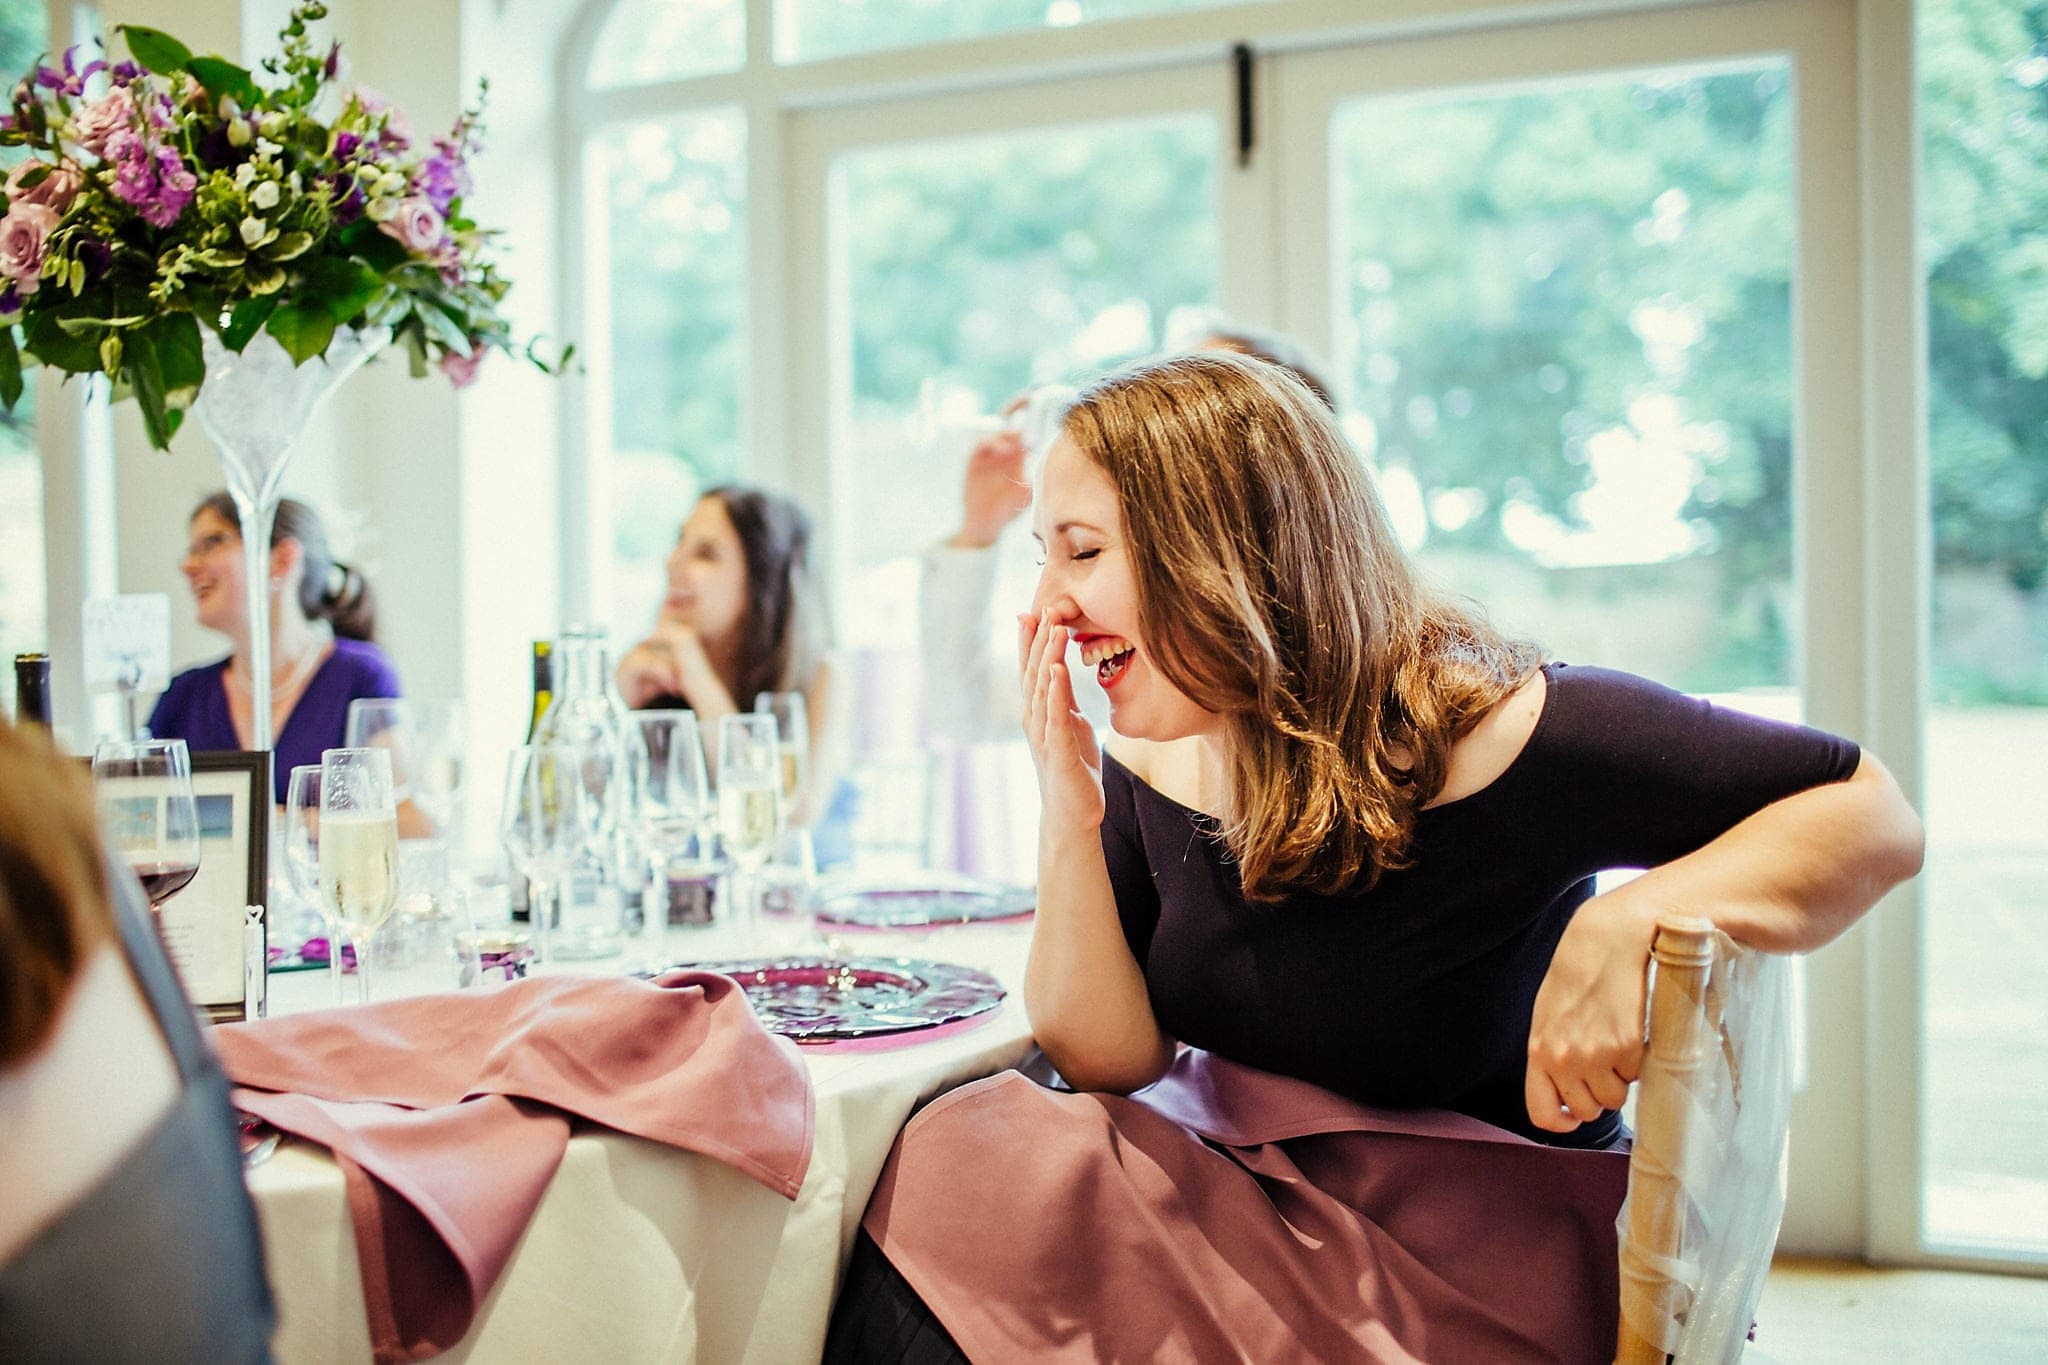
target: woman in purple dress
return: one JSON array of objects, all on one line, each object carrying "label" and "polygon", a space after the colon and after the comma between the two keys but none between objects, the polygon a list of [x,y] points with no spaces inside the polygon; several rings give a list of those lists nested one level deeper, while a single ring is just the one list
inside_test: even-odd
[{"label": "woman in purple dress", "polygon": [[[375,618],[371,589],[360,572],[333,560],[324,528],[310,506],[285,498],[278,506],[271,541],[269,577],[275,799],[282,802],[292,766],[319,762],[323,750],[344,745],[349,703],[359,698],[388,698],[402,695],[395,668],[374,642]],[[154,737],[185,739],[192,750],[248,749],[252,715],[250,641],[239,517],[230,497],[217,492],[200,503],[189,521],[190,540],[182,566],[201,625],[228,636],[234,647],[228,658],[179,673],[158,701],[148,724]]]}]

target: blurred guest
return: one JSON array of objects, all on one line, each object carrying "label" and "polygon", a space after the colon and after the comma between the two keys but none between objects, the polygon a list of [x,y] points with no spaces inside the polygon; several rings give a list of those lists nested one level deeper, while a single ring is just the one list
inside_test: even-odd
[{"label": "blurred guest", "polygon": [[843,777],[846,719],[845,687],[827,653],[825,622],[810,564],[811,521],[802,508],[784,495],[736,484],[706,491],[684,523],[666,562],[668,585],[653,631],[623,654],[616,679],[625,702],[634,709],[687,708],[694,712],[714,765],[720,719],[753,708],[762,692],[802,693],[810,731],[805,782],[786,818],[810,829],[820,866],[843,862],[851,853],[854,792]]},{"label": "blurred guest", "polygon": [[[1283,369],[1230,355],[1196,353],[1111,374],[1079,397],[1046,456],[1034,516],[1045,561],[1030,613],[1020,618],[1021,708],[1041,795],[1038,902],[1023,994],[1038,1045],[1075,1094],[1000,1076],[945,1097],[906,1127],[871,1209],[826,1358],[942,1360],[954,1342],[976,1356],[1134,1358],[1182,1348],[1193,1358],[1586,1359],[1611,1352],[1618,1287],[1613,1228],[1627,1173],[1620,1109],[1643,1056],[1647,962],[1659,918],[1685,912],[1764,952],[1808,952],[1838,935],[1921,863],[1921,825],[1881,763],[1844,738],[1723,709],[1627,674],[1550,660],[1420,582],[1326,405]],[[1071,675],[1095,673],[1111,701],[1108,752],[1077,708]],[[1275,1096],[1292,1106],[1300,1126],[1267,1126]],[[1603,891],[1595,877],[1616,868],[1649,869]]]},{"label": "blurred guest", "polygon": [[[370,588],[360,571],[332,559],[326,533],[314,510],[298,500],[283,499],[277,508],[269,558],[270,654],[275,800],[282,803],[292,766],[319,763],[322,750],[343,746],[350,701],[401,696],[398,672],[374,642],[375,612]],[[189,543],[182,565],[201,626],[228,635],[233,647],[228,658],[179,673],[158,701],[148,723],[155,738],[184,738],[192,750],[247,749],[252,729],[252,667],[242,539],[237,509],[227,493],[214,493],[199,504],[188,522]]]},{"label": "blurred guest", "polygon": [[154,935],[132,877],[109,878],[84,772],[38,737],[0,722],[0,1191],[0,1355],[11,1361],[137,1360],[234,1362],[265,1359],[274,1318],[254,1214],[243,1184],[236,1124],[224,1081]]},{"label": "blurred guest", "polygon": [[[1014,737],[1014,699],[1010,667],[991,646],[987,621],[1000,567],[998,546],[1004,532],[1031,505],[1031,490],[1026,478],[1027,451],[1023,433],[1010,427],[983,438],[970,452],[963,483],[961,521],[954,533],[924,551],[920,589],[920,634],[927,724],[934,735],[961,743]],[[1303,383],[1324,406],[1335,411],[1334,391],[1322,362],[1285,334],[1236,322],[1220,313],[1206,310],[1178,330],[1194,339],[1188,350],[1233,352],[1282,367]],[[1107,701],[1091,676],[1076,677],[1075,688],[1081,710],[1100,726],[1108,723]],[[1006,417],[1021,405],[1014,399]]]}]

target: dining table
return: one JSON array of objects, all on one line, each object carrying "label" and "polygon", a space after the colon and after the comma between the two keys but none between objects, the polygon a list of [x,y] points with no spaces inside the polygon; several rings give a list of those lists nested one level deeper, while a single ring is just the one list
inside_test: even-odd
[{"label": "dining table", "polygon": [[[1020,992],[1031,930],[1028,920],[895,932],[851,930],[830,945],[842,954],[960,963],[995,975],[1009,993],[995,1009],[970,1020],[919,1032],[799,1046],[815,1099],[811,1162],[793,1202],[722,1161],[597,1126],[580,1123],[515,1252],[463,1338],[441,1359],[762,1362],[814,1362],[821,1354],[833,1298],[865,1207],[900,1129],[919,1105],[955,1087],[1018,1065],[1033,1046]],[[367,1361],[373,1358],[343,1172],[324,1147],[289,1137],[247,1173],[280,1317],[274,1353],[286,1365]],[[676,962],[731,959],[749,945],[712,929],[670,932],[665,946]],[[272,1013],[329,1004],[324,972],[272,977]]]}]

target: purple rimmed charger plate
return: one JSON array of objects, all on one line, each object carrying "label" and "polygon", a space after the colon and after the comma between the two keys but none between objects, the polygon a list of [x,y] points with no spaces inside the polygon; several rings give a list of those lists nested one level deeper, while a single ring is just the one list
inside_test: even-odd
[{"label": "purple rimmed charger plate", "polygon": [[858,957],[854,958],[784,957],[685,963],[677,965],[732,977],[741,987],[762,1024],[771,1031],[798,1041],[827,1041],[879,1036],[934,1028],[983,1014],[999,1005],[1007,991],[988,973],[956,964],[903,958]]}]

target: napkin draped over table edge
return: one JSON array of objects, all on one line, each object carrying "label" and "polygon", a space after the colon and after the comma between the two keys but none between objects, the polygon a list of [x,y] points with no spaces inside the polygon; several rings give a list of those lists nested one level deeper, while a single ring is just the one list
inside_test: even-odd
[{"label": "napkin draped over table edge", "polygon": [[1612,1353],[1619,1295],[1614,1221],[1627,1187],[1627,1148],[1587,1151],[1547,1147],[1458,1114],[1372,1109],[1303,1082],[1185,1050],[1162,1081],[1132,1096],[1051,1092],[1013,1071],[961,1087],[928,1105],[900,1134],[862,1224],[970,1358],[1390,1361],[1607,1360]]},{"label": "napkin draped over table edge", "polygon": [[624,978],[542,977],[492,991],[429,996],[216,1028],[213,1032],[240,1106],[282,1129],[329,1147],[343,1173],[356,1239],[372,1347],[378,1361],[415,1361],[444,1351],[461,1339],[508,1261],[564,1156],[572,1115],[721,1161],[788,1199],[796,1199],[810,1161],[815,1111],[808,1073],[793,1043],[764,1031],[738,987],[726,976],[683,970],[647,982]]}]

